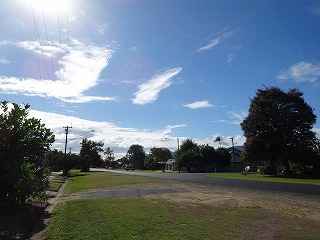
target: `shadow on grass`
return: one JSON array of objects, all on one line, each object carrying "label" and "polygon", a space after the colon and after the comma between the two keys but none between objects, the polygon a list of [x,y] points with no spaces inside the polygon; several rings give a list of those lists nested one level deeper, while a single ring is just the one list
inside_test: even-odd
[{"label": "shadow on grass", "polygon": [[68,174],[68,178],[78,177],[90,175],[90,173],[88,172],[72,172]]}]

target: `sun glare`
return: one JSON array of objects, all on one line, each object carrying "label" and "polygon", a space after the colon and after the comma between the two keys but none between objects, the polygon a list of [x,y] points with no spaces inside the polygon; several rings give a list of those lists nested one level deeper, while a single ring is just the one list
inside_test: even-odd
[{"label": "sun glare", "polygon": [[40,10],[47,14],[56,14],[58,10],[58,12],[63,12],[67,11],[70,7],[70,5],[71,1],[67,0],[30,0],[31,3],[33,8]]}]

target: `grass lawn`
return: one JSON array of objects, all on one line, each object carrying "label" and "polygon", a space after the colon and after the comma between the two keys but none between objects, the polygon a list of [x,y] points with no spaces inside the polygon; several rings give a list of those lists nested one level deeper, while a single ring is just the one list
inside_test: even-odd
[{"label": "grass lawn", "polygon": [[187,204],[172,203],[168,201],[156,199],[134,198],[128,198],[126,199],[106,199],[84,200],[75,200],[63,203],[58,206],[53,215],[46,230],[45,236],[49,239],[53,240],[58,239],[82,239],[86,240],[113,239],[125,240],[130,239],[171,239],[169,240],[181,239],[260,239],[260,233],[264,231],[266,221],[273,217],[282,219],[277,226],[277,239],[318,239],[320,232],[318,227],[319,221],[312,221],[301,218],[275,215],[260,208],[253,207],[249,208],[240,208],[234,207]]},{"label": "grass lawn", "polygon": [[254,173],[254,174],[250,173],[246,175],[242,173],[214,173],[210,174],[205,175],[214,178],[227,178],[231,179],[248,180],[260,181],[277,182],[289,183],[304,184],[311,184],[320,185],[320,179],[314,179],[306,177],[305,178],[300,176],[293,177],[279,176],[266,175],[258,174]]},{"label": "grass lawn", "polygon": [[237,239],[246,239],[256,237],[249,229],[255,228],[258,220],[263,218],[264,214],[260,209],[231,209],[215,208],[208,206],[201,207],[180,205],[158,200],[135,198],[129,198],[127,199],[79,200],[67,202],[60,205],[57,209],[46,231],[46,236],[50,239],[126,239],[213,239],[215,235],[217,240],[222,238]]},{"label": "grass lawn", "polygon": [[68,183],[65,189],[64,195],[69,195],[73,193],[78,191],[90,189],[110,186],[128,184],[145,184],[154,182],[165,181],[160,179],[144,177],[136,176],[129,176],[117,175],[112,173],[106,172],[90,172],[86,173],[78,171],[72,171],[68,179]]},{"label": "grass lawn", "polygon": [[[280,210],[271,210],[258,206],[253,203],[245,206],[223,203],[215,205],[204,203],[171,201],[171,199],[165,199],[149,196],[151,197],[136,197],[121,199],[84,199],[67,201],[59,204],[55,209],[50,219],[48,226],[45,231],[45,236],[47,240],[64,239],[82,239],[86,240],[115,239],[119,240],[136,239],[166,239],[170,240],[187,239],[261,239],[319,239],[320,233],[320,219],[307,218],[297,215],[288,214],[288,210],[293,211],[288,204],[288,209],[282,203]],[[151,178],[126,176],[103,172],[83,173],[73,171],[71,176],[68,180],[66,188],[70,191],[77,191],[84,189],[123,184],[148,183],[160,180]],[[278,206],[276,202],[270,204]]]},{"label": "grass lawn", "polygon": [[57,192],[60,188],[61,186],[65,181],[64,177],[60,175],[52,175],[50,179],[49,180],[49,184],[50,184],[48,189],[49,191],[53,191]]}]

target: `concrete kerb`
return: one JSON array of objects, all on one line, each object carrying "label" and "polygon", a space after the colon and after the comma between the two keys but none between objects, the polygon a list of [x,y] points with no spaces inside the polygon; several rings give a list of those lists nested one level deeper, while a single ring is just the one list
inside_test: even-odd
[{"label": "concrete kerb", "polygon": [[[58,199],[62,196],[64,188],[66,184],[66,180],[61,185],[58,191],[47,191],[46,193],[49,197],[47,202],[47,206],[42,215],[35,225],[32,232],[33,234],[30,240],[41,240],[45,239],[44,236],[44,232],[47,225],[50,217],[55,207],[59,201]],[[56,176],[61,176],[63,172],[58,172],[60,173],[54,173],[50,176],[50,180]]]}]

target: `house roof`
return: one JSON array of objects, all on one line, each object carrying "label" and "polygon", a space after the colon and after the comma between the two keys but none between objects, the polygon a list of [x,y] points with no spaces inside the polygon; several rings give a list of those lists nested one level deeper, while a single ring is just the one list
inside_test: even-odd
[{"label": "house roof", "polygon": [[[241,153],[242,151],[243,153],[243,148],[244,150],[243,146],[234,146],[234,150],[236,150],[236,151]],[[227,149],[229,152],[232,151],[232,147],[231,147]]]}]

